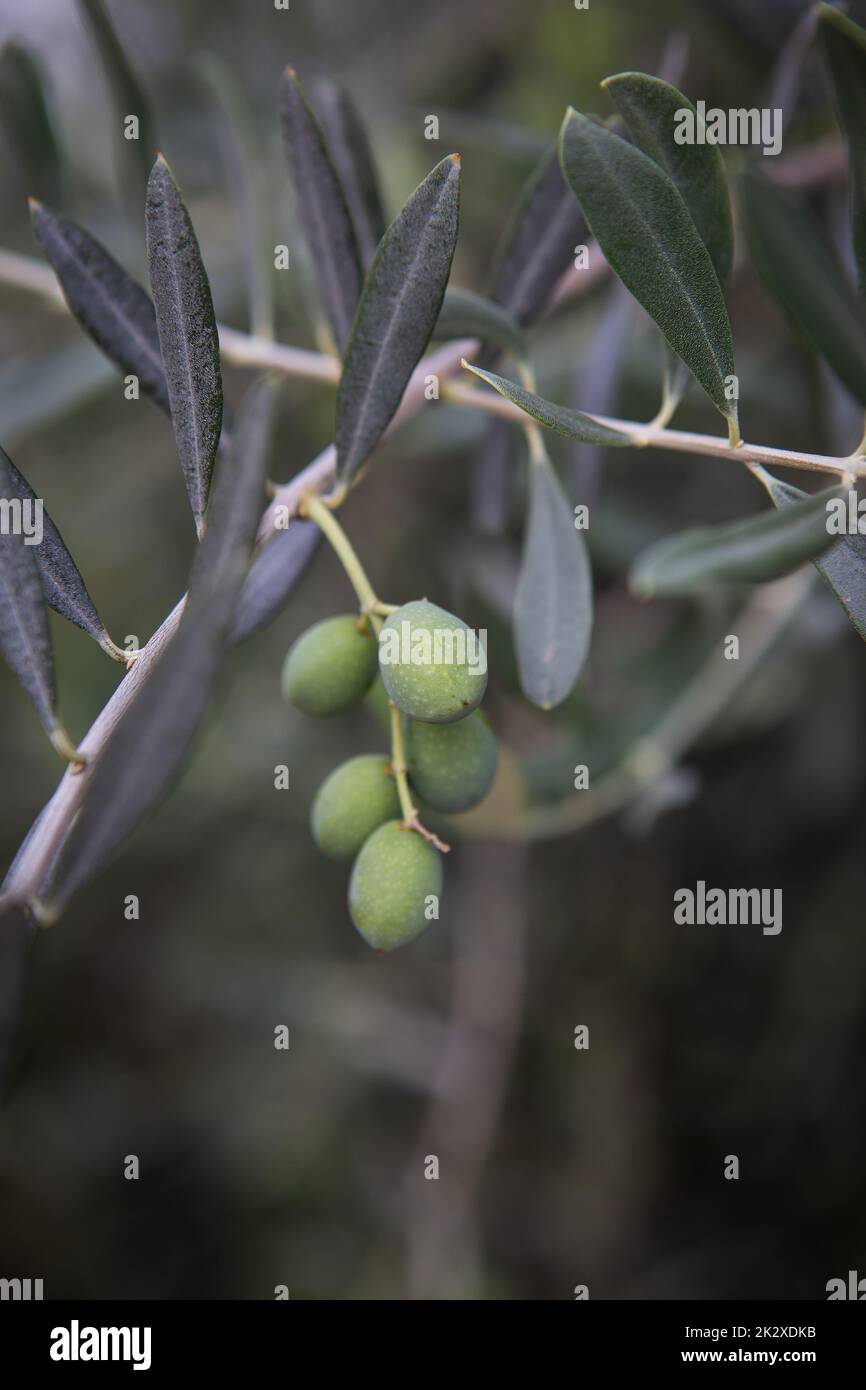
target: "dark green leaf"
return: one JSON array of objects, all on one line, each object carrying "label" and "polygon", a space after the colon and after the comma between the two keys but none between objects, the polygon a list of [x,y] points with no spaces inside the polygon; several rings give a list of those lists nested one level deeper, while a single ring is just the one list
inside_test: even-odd
[{"label": "dark green leaf", "polygon": [[[314,523],[293,518],[287,528],[276,531],[256,551],[239,596],[233,617],[229,640],[231,644],[239,642],[265,626],[277,615],[306,570],[316,551],[322,534],[320,528]],[[258,402],[258,441],[255,448],[264,451],[267,460],[273,453],[276,430],[279,380],[268,377],[260,390]],[[268,473],[272,470],[268,461],[266,465]]]},{"label": "dark green leaf", "polygon": [[669,177],[653,160],[610,130],[569,109],[560,133],[560,154],[563,171],[608,262],[653,319],[729,423],[729,432],[736,434],[736,401],[726,398],[734,367],[731,333],[721,288],[711,261],[683,199]]},{"label": "dark green leaf", "polygon": [[344,353],[361,291],[362,274],[357,241],[346,196],[320,124],[306,98],[294,70],[289,66],[285,71],[280,88],[280,111],[282,128],[296,195],[299,214],[325,312],[338,350]]},{"label": "dark green leaf", "polygon": [[239,597],[230,640],[236,644],[268,625],[279,613],[311,563],[321,540],[322,533],[315,523],[293,518],[288,527],[276,532],[262,547],[255,557]]},{"label": "dark green leaf", "polygon": [[862,406],[866,406],[866,327],[861,306],[834,253],[803,201],[752,171],[740,181],[740,205],[752,260],[765,286],[806,341],[819,351]]},{"label": "dark green leaf", "polygon": [[829,489],[801,500],[784,512],[764,512],[745,520],[715,527],[704,527],[685,531],[661,541],[642,554],[633,567],[629,580],[631,591],[641,597],[688,594],[723,582],[762,583],[781,577],[829,548],[835,539],[828,530],[827,500],[840,495],[839,489]]},{"label": "dark green leaf", "polygon": [[25,48],[13,42],[7,42],[0,52],[0,112],[7,136],[19,162],[22,176],[39,196],[53,200],[60,196],[61,176],[61,160],[45,96],[43,75],[37,62]]},{"label": "dark green leaf", "polygon": [[127,115],[137,115],[139,124],[139,140],[125,140],[120,123],[118,129],[118,148],[125,157],[131,156],[135,160],[142,185],[146,183],[157,144],[149,102],[134,70],[130,63],[102,0],[78,0],[96,44],[107,80],[110,86],[117,114],[121,123]]},{"label": "dark green leaf", "polygon": [[196,66],[209,95],[220,111],[219,142],[243,254],[244,275],[249,306],[250,333],[267,338],[273,338],[272,252],[262,221],[261,209],[265,206],[264,188],[256,166],[258,137],[250,116],[243,89],[230,66],[212,53],[198,57]]},{"label": "dark green leaf", "polygon": [[[118,656],[118,650],[112,642],[97,612],[79,571],[60,534],[43,505],[42,514],[42,541],[32,548],[40,575],[45,598],[50,606],[59,614],[82,629],[112,656]],[[8,468],[14,494],[24,503],[34,504],[36,497],[31,486],[6,455],[0,450]]]},{"label": "dark green leaf", "polygon": [[146,221],[149,273],[177,448],[197,529],[201,533],[222,422],[223,400],[218,334],[209,283],[190,218],[168,164],[160,154],[155,163],[148,183]]},{"label": "dark green leaf", "polygon": [[348,91],[339,83],[321,78],[314,86],[314,105],[349,207],[363,264],[369,265],[386,227],[377,171],[365,129]]},{"label": "dark green leaf", "polygon": [[510,315],[498,304],[468,290],[450,287],[446,293],[433,335],[435,339],[479,338],[520,358],[526,358],[527,346],[525,337]]},{"label": "dark green leaf", "polygon": [[592,577],[582,533],[574,528],[574,516],[549,460],[542,458],[531,464],[529,516],[515,600],[514,632],[521,686],[528,699],[547,710],[565,699],[578,678],[588,650],[592,621]]},{"label": "dark green leaf", "polygon": [[529,326],[538,319],[548,303],[558,281],[574,260],[575,248],[586,240],[586,224],[562,176],[555,146],[541,161],[524,187],[495,257],[491,285],[491,297],[503,306],[520,326]]},{"label": "dark green leaf", "polygon": [[700,119],[695,109],[685,96],[669,83],[640,72],[625,72],[606,79],[602,84],[613,100],[635,144],[669,174],[687,206],[699,235],[707,249],[722,289],[727,284],[733,257],[733,229],[725,166],[718,145],[695,142],[678,144],[675,139],[678,112],[690,111],[697,129]]},{"label": "dark green leaf", "polygon": [[582,412],[552,403],[508,380],[493,373],[464,361],[464,366],[495,389],[498,393],[511,401],[540,424],[560,434],[586,443],[610,446],[627,446],[631,444],[630,438],[622,432],[602,424]]},{"label": "dark green leaf", "polygon": [[853,242],[859,274],[861,292],[866,293],[866,31],[834,7],[821,3],[817,8],[818,28],[824,53],[830,69],[839,121],[847,144]]},{"label": "dark green leaf", "polygon": [[351,481],[377,443],[397,409],[407,383],[429,341],[441,309],[457,238],[459,207],[460,165],[457,155],[444,158],[413,193],[380,242],[365,284],[347,348],[337,398],[336,424],[337,478],[342,484]]},{"label": "dark green leaf", "polygon": [[44,727],[50,736],[58,729],[56,687],[46,604],[33,544],[28,544],[20,521],[13,524],[16,512],[22,511],[7,456],[0,449],[0,503],[4,523],[0,528],[0,650],[33,703]]},{"label": "dark green leaf", "polygon": [[141,391],[150,396],[169,414],[170,408],[153,303],[147,294],[96,239],[74,223],[57,216],[32,200],[31,211],[35,233],[58,278],[71,312],[106,355],[124,372],[138,376]]},{"label": "dark green leaf", "polygon": [[[860,636],[866,641],[866,537],[858,533],[839,537],[836,545],[814,560],[815,566],[824,582],[840,603],[853,626]],[[764,472],[762,480],[774,504],[781,509],[797,505],[808,495],[789,483],[783,482]]]},{"label": "dark green leaf", "polygon": [[230,448],[218,467],[208,527],[195,559],[186,609],[176,632],[134,700],[127,706],[93,768],[84,802],[61,856],[50,895],[52,908],[59,908],[112,857],[132,832],[166,795],[179,773],[201,723],[219,671],[236,601],[249,561],[263,496],[267,451],[261,446],[261,385],[256,382],[242,402]]}]

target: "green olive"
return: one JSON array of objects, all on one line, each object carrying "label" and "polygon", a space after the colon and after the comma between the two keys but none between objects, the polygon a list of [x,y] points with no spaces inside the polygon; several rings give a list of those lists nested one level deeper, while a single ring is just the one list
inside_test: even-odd
[{"label": "green olive", "polygon": [[448,723],[464,718],[475,709],[483,697],[487,685],[486,654],[478,637],[461,619],[425,599],[405,604],[387,617],[379,637],[379,668],[386,691],[399,708],[414,719],[435,723]]},{"label": "green olive", "polygon": [[311,831],[318,848],[329,857],[340,859],[353,857],[376,828],[400,813],[399,797],[388,757],[383,754],[368,754],[354,757],[336,768],[322,784],[314,800],[311,812]]},{"label": "green olive", "polygon": [[355,926],[368,943],[379,951],[387,952],[410,941],[420,934],[438,914],[438,900],[434,910],[430,899],[440,897],[442,885],[441,855],[416,831],[406,828],[400,820],[391,820],[374,831],[364,844],[355,860],[349,886],[349,910]]},{"label": "green olive", "polygon": [[484,714],[477,709],[467,718],[457,723],[441,725],[410,721],[408,735],[408,759],[410,780],[422,800],[434,810],[449,813],[464,811],[478,804],[487,794],[494,780],[497,762],[497,740]]},{"label": "green olive", "polygon": [[367,621],[344,614],[315,623],[295,641],[286,658],[282,673],[282,690],[285,698],[309,716],[322,717],[343,712],[361,700],[376,675],[377,645]]}]

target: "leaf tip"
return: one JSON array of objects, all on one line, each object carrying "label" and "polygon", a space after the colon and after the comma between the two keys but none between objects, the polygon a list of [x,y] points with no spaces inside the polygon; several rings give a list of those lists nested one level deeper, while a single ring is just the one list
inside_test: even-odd
[{"label": "leaf tip", "polygon": [[448,157],[459,169],[461,165],[461,156],[458,152],[452,152]]}]

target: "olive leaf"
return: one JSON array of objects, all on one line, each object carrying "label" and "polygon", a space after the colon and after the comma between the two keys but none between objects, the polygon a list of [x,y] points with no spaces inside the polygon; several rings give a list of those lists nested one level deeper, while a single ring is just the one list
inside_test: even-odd
[{"label": "olive leaf", "polygon": [[7,457],[0,449],[0,506],[7,522],[0,530],[0,651],[30,698],[46,731],[58,750],[68,755],[72,750],[58,717],[56,684],[46,604],[36,556],[21,527],[9,523],[21,505]]},{"label": "olive leaf", "polygon": [[[821,578],[840,603],[852,625],[861,637],[866,641],[866,537],[858,533],[840,536],[835,545],[813,561]],[[791,484],[784,482],[761,470],[761,479],[776,508],[784,509],[799,505],[809,495]]]},{"label": "olive leaf", "polygon": [[670,178],[653,160],[612,131],[569,108],[560,131],[560,156],[564,173],[609,264],[658,325],[675,352],[682,358],[729,424],[731,436],[738,436],[736,400],[728,398],[734,366],[731,332],[722,291],[711,260],[682,197]]},{"label": "olive leaf", "polygon": [[283,608],[289,596],[305,573],[318,549],[323,533],[315,523],[293,518],[288,527],[278,531],[264,544],[255,556],[240,593],[229,640],[232,644],[240,642],[268,625]]},{"label": "olive leaf", "polygon": [[287,66],[281,83],[279,99],[282,129],[297,199],[298,210],[325,312],[338,350],[344,353],[361,290],[362,275],[357,240],[346,196],[320,124],[305,95],[294,70]]},{"label": "olive leaf", "polygon": [[433,334],[433,339],[479,338],[504,350],[521,359],[525,359],[527,352],[526,338],[509,313],[493,301],[466,289],[448,288]]},{"label": "olive leaf", "polygon": [[574,516],[549,460],[543,456],[531,463],[529,515],[515,599],[514,634],[521,688],[529,700],[547,710],[562,702],[575,684],[587,655],[592,623],[592,576],[582,533],[575,529]]},{"label": "olive leaf", "polygon": [[563,178],[555,145],[542,159],[523,188],[495,255],[490,284],[490,296],[503,306],[520,326],[528,326],[537,320],[547,305],[558,280],[573,261],[576,247],[586,239],[586,224]]},{"label": "olive leaf", "polygon": [[838,117],[847,145],[851,201],[851,219],[854,251],[858,268],[861,292],[866,293],[866,31],[834,7],[820,3],[817,8],[818,30],[823,51],[830,70]]},{"label": "olive leaf", "polygon": [[752,259],[761,280],[797,330],[821,354],[862,406],[866,406],[866,331],[861,307],[835,254],[803,201],[751,170],[739,182],[740,208]]},{"label": "olive leaf", "polygon": [[162,154],[157,157],[148,182],[146,209],[147,250],[151,288],[178,452],[198,533],[202,535],[203,521],[222,424],[223,398],[218,335],[209,283],[190,218],[172,173]]},{"label": "olive leaf", "polygon": [[197,57],[196,70],[208,95],[219,111],[218,140],[241,243],[251,334],[269,339],[273,337],[272,261],[261,213],[264,202],[261,178],[256,175],[257,141],[243,89],[229,65],[215,55],[208,53]]},{"label": "olive leaf", "polygon": [[441,161],[415,190],[381,240],[367,276],[345,354],[343,371],[337,395],[336,418],[337,480],[342,483],[350,483],[374,447],[397,410],[408,380],[427,346],[441,309],[457,238],[459,210],[460,158],[452,154]]},{"label": "olive leaf", "polygon": [[138,140],[122,140],[119,147],[136,161],[138,174],[142,184],[146,183],[157,144],[149,101],[130,62],[102,0],[78,0],[94,40],[118,113],[122,120],[131,114],[138,117]]},{"label": "olive leaf", "polygon": [[125,709],[93,767],[83,805],[59,859],[49,896],[49,912],[55,912],[114,855],[123,843],[168,792],[179,773],[205,713],[220,667],[236,601],[247,569],[263,497],[267,455],[262,429],[261,382],[252,385],[241,405],[231,443],[217,472],[207,530],[195,557],[185,611],[175,633],[136,696]]},{"label": "olive leaf", "polygon": [[637,558],[629,577],[629,588],[639,597],[689,594],[721,582],[763,583],[786,575],[808,560],[813,559],[834,544],[834,537],[828,530],[827,501],[842,495],[837,487],[806,496],[783,512],[763,512],[756,516],[725,525],[690,529],[658,542]]},{"label": "olive leaf", "polygon": [[[293,518],[288,526],[277,531],[260,545],[254,553],[252,563],[245,577],[234,612],[229,638],[229,644],[238,643],[267,625],[279,612],[310,563],[318,547],[322,532],[315,523]],[[281,383],[275,377],[265,377],[260,389],[258,401],[258,447],[266,454],[266,472],[271,473],[269,460],[273,452],[277,415],[276,407]]]},{"label": "olive leaf", "polygon": [[[43,505],[42,512],[42,538],[39,544],[32,547],[46,601],[57,613],[79,627],[115,659],[124,659],[125,655],[112,642],[89,594],[79,571],[60,534]],[[0,455],[5,462],[14,493],[23,504],[33,505],[37,499],[31,486],[1,448]]]},{"label": "olive leaf", "polygon": [[27,49],[14,42],[6,42],[0,51],[0,115],[9,141],[29,186],[41,196],[51,200],[59,197],[61,185],[61,158],[46,100],[43,77],[39,64]]},{"label": "olive leaf", "polygon": [[31,199],[31,213],[35,234],[58,278],[70,311],[107,357],[127,374],[133,374],[138,378],[141,391],[152,398],[169,414],[170,406],[153,303],[147,293],[128,274],[97,239],[73,222],[56,215]]},{"label": "olive leaf", "polygon": [[378,175],[365,128],[348,91],[340,82],[320,78],[313,87],[314,107],[320,123],[350,211],[362,263],[368,266],[387,225],[382,202]]},{"label": "olive leaf", "polygon": [[613,100],[633,142],[669,175],[683,198],[700,237],[706,247],[722,288],[728,283],[733,257],[733,227],[725,167],[719,147],[713,144],[694,142],[679,144],[676,139],[678,113],[690,112],[697,128],[701,120],[690,101],[670,83],[640,72],[624,72],[605,79],[601,84]]},{"label": "olive leaf", "polygon": [[552,403],[539,396],[500,376],[463,360],[462,365],[495,389],[498,393],[511,401],[540,424],[558,433],[585,443],[613,446],[629,446],[632,440],[623,432],[602,424],[588,415],[574,409]]}]

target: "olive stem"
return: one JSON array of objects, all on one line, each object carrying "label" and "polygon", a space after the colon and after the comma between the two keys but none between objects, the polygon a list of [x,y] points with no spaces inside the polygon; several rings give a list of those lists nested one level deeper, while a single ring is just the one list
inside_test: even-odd
[{"label": "olive stem", "polygon": [[363,615],[369,616],[377,611],[379,602],[365,571],[348,537],[333,513],[315,493],[308,493],[303,497],[299,511],[318,525],[330,543],[341,563],[357,595]]},{"label": "olive stem", "polygon": [[408,828],[417,818],[417,810],[412,801],[407,779],[408,767],[406,756],[401,712],[394,701],[389,701],[390,707],[391,731],[391,766],[396,782],[404,823]]},{"label": "olive stem", "polygon": [[404,828],[415,831],[441,852],[448,853],[451,847],[421,824],[418,811],[412,801],[408,783],[408,766],[406,755],[401,711],[393,701],[389,701],[391,713],[391,769],[395,777],[403,820]]}]

